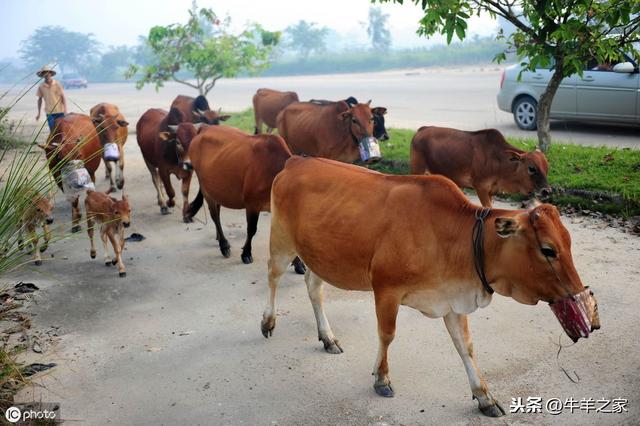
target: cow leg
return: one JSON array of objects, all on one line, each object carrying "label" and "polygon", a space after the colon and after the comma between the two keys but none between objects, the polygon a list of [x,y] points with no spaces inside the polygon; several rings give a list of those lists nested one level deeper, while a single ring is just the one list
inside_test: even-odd
[{"label": "cow leg", "polygon": [[157,168],[145,160],[148,169],[151,175],[152,181],[156,190],[157,194],[157,202],[161,209],[161,214],[165,215],[170,213],[169,212],[168,208],[162,193],[162,186],[159,174]]},{"label": "cow leg", "polygon": [[36,227],[35,224],[29,226],[29,232],[31,236],[31,240],[33,245],[34,259],[34,261],[35,265],[40,266],[42,263],[41,256],[39,248],[39,237],[36,231]]},{"label": "cow leg", "polygon": [[[93,260],[96,256],[96,250],[94,242],[94,219],[93,215],[89,215],[87,212],[87,230],[90,241],[90,256]],[[85,209],[88,213],[88,209],[85,203]]]},{"label": "cow leg", "polygon": [[181,191],[183,199],[183,206],[182,210],[183,220],[186,224],[194,221],[190,214],[190,206],[188,198],[189,194],[190,184],[192,176],[191,172],[187,177],[183,178],[181,184]]},{"label": "cow leg", "polygon": [[384,397],[394,397],[394,392],[390,384],[388,361],[388,349],[395,336],[397,314],[399,309],[399,301],[392,295],[376,292],[374,292],[376,313],[378,326],[379,344],[379,350],[373,373],[375,377],[374,389],[377,394]]},{"label": "cow leg", "polygon": [[106,168],[110,184],[110,186],[107,192],[107,194],[111,193],[116,191],[116,187],[115,182],[116,178],[116,174],[114,171],[115,167],[114,166],[114,162],[110,161],[104,161],[105,167]]},{"label": "cow leg", "polygon": [[474,398],[478,400],[480,410],[484,415],[492,417],[499,417],[505,414],[504,410],[489,392],[486,383],[477,366],[471,336],[468,325],[467,316],[451,312],[444,317],[445,325],[462,360],[466,370],[472,393]]},{"label": "cow leg", "polygon": [[118,265],[119,273],[119,277],[125,277],[126,273],[124,265],[122,261],[121,250],[121,245],[119,241],[116,241],[116,237],[115,237],[113,228],[111,228],[107,235],[110,241],[114,251],[115,255],[114,263]]},{"label": "cow leg", "polygon": [[319,341],[322,341],[326,351],[333,354],[341,354],[343,351],[333,333],[324,311],[323,302],[323,280],[309,269],[305,272],[305,280],[308,292],[317,322],[318,334]]},{"label": "cow leg", "polygon": [[112,266],[113,262],[109,254],[108,246],[107,242],[108,236],[108,231],[107,226],[109,225],[102,225],[100,230],[101,234],[101,239],[103,243],[104,251],[104,262],[106,266]]},{"label": "cow leg", "polygon": [[244,245],[241,256],[243,263],[248,264],[253,263],[252,252],[252,239],[257,231],[257,226],[259,218],[259,211],[253,211],[248,209],[246,210],[247,230],[247,237]]},{"label": "cow leg", "polygon": [[419,175],[425,174],[427,171],[427,167],[425,159],[423,153],[412,146],[410,154],[410,174]]},{"label": "cow leg", "polygon": [[219,247],[222,254],[225,258],[230,257],[230,246],[227,240],[224,235],[221,225],[220,220],[220,210],[221,206],[218,204],[210,204],[209,207],[210,213],[215,226],[217,235],[216,237],[219,242]]},{"label": "cow leg", "polygon": [[165,191],[168,197],[167,204],[168,207],[175,207],[175,192],[171,183],[170,174],[167,170],[160,170],[159,173],[165,189]]},{"label": "cow leg", "polygon": [[268,304],[264,311],[261,326],[262,333],[265,338],[267,338],[273,334],[273,329],[275,328],[276,314],[275,297],[278,283],[281,277],[287,269],[288,265],[291,260],[292,255],[279,254],[275,254],[273,249],[271,249],[271,255],[268,261],[268,277],[270,290],[268,298]]},{"label": "cow leg", "polygon": [[40,248],[40,252],[42,253],[46,251],[48,247],[51,235],[51,231],[49,226],[45,223],[43,223],[44,239],[44,243]]},{"label": "cow leg", "polygon": [[124,174],[124,147],[122,144],[118,144],[120,155],[119,161],[116,163],[118,163],[119,171],[119,179],[116,181],[118,189],[122,189],[124,186],[125,181]]},{"label": "cow leg", "polygon": [[482,188],[476,188],[476,192],[482,206],[488,208],[492,208],[492,197],[490,191]]},{"label": "cow leg", "polygon": [[72,213],[72,227],[71,231],[74,233],[79,232],[81,229],[80,223],[81,217],[81,215],[79,203],[79,196],[76,196],[72,202],[71,201]]}]

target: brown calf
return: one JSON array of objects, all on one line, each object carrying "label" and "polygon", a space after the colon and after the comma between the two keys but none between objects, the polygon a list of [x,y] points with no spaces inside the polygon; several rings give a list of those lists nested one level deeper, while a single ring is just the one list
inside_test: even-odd
[{"label": "brown calf", "polygon": [[[28,242],[32,244],[35,265],[42,265],[41,255],[48,247],[51,233],[48,225],[53,224],[53,212],[54,206],[50,198],[37,194],[29,200],[29,206],[25,211],[22,218],[18,239],[18,246],[23,249],[23,231],[29,237]],[[44,245],[39,246],[39,236],[37,232],[38,226],[43,228]]]},{"label": "brown calf", "polygon": [[255,130],[254,134],[262,133],[262,126],[263,122],[267,126],[266,133],[271,133],[277,126],[277,117],[280,111],[289,105],[295,102],[300,102],[297,93],[291,91],[285,92],[264,88],[260,88],[253,97],[253,102],[255,122]]},{"label": "brown calf", "polygon": [[475,189],[482,205],[486,207],[492,207],[492,196],[497,193],[520,193],[526,195],[539,190],[542,195],[550,194],[550,190],[547,181],[548,164],[545,155],[541,151],[525,152],[509,144],[498,130],[489,129],[472,132],[440,127],[421,127],[413,137],[411,145],[411,174],[440,174],[453,180],[459,187]]},{"label": "brown calf", "polygon": [[[124,167],[125,163],[124,154],[124,148],[128,135],[128,123],[120,112],[117,106],[109,103],[100,103],[91,108],[90,115],[95,125],[100,137],[103,148],[106,143],[115,143],[118,147],[119,155],[119,159],[115,161],[106,159],[103,152],[103,159],[105,166],[105,176],[110,182],[109,193],[124,187]],[[115,135],[111,134],[115,129]]]},{"label": "brown calf", "polygon": [[[274,181],[271,198],[270,258],[268,264],[269,296],[262,323],[264,337],[271,335],[276,321],[275,293],[280,278],[296,254],[307,264],[306,283],[317,321],[319,338],[329,353],[342,353],[324,312],[322,286],[324,281],[344,290],[373,291],[378,324],[379,350],[374,369],[376,392],[383,396],[394,396],[390,384],[387,351],[395,336],[397,315],[400,304],[411,307],[431,318],[442,318],[465,367],[473,395],[486,416],[499,416],[505,413],[490,393],[477,365],[466,315],[491,302],[493,292],[525,304],[564,302],[586,290],[572,261],[570,236],[554,206],[544,204],[531,210],[484,209],[471,203],[451,181],[441,176],[392,176],[324,159],[292,157]],[[593,329],[598,328],[595,300],[591,294],[588,313]]]},{"label": "brown calf", "polygon": [[[120,201],[104,193],[88,190],[85,200],[85,209],[87,216],[87,228],[91,246],[90,256],[93,260],[96,256],[96,251],[94,243],[94,222],[101,223],[100,233],[104,248],[104,257],[105,265],[109,266],[117,264],[120,277],[126,277],[125,265],[122,261],[122,253],[125,244],[124,235],[124,228],[130,226],[130,217],[131,211],[127,196],[123,194]],[[112,260],[109,255],[107,239],[110,241],[114,251],[114,259]],[[116,242],[116,234],[119,238]]]}]

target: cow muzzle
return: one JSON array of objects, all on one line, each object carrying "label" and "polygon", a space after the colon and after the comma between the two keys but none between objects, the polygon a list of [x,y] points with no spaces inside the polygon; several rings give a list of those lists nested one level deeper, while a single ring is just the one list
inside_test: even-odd
[{"label": "cow muzzle", "polygon": [[369,163],[375,162],[381,159],[380,147],[376,138],[371,136],[364,136],[358,143],[359,151],[362,162]]},{"label": "cow muzzle", "polygon": [[544,198],[550,196],[552,192],[552,188],[547,186],[547,187],[542,188],[538,191],[537,195],[540,197]]},{"label": "cow muzzle", "polygon": [[130,226],[130,222],[123,222],[123,226],[126,228],[128,228]]},{"label": "cow muzzle", "polygon": [[50,216],[46,218],[46,224],[50,225],[51,224],[54,222],[54,218],[51,216]]},{"label": "cow muzzle", "polygon": [[183,170],[188,171],[192,171],[193,169],[193,167],[190,161],[186,161],[188,162],[183,162],[182,165]]},{"label": "cow muzzle", "polygon": [[581,292],[550,303],[550,307],[556,316],[565,331],[574,343],[578,341],[581,337],[588,338],[589,334],[595,330],[600,329],[600,323],[597,302],[593,294],[587,286],[582,292]]}]

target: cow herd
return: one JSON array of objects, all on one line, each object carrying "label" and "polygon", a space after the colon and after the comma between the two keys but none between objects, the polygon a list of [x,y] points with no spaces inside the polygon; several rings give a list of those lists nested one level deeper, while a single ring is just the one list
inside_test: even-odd
[{"label": "cow herd", "polygon": [[[221,124],[230,117],[211,109],[205,97],[178,96],[168,110],[149,109],[139,118],[136,128],[137,141],[155,187],[160,213],[165,214],[176,204],[170,174],[181,180],[182,220],[189,223],[206,201],[214,224],[221,254],[229,258],[231,251],[220,221],[221,207],[246,210],[247,236],[241,254],[242,263],[253,263],[252,244],[260,212],[271,211],[268,271],[269,292],[261,326],[264,337],[271,337],[276,323],[276,291],[280,277],[293,262],[296,272],[303,273],[317,322],[318,336],[327,352],[337,354],[344,350],[332,331],[323,308],[323,281],[346,290],[373,291],[378,324],[379,348],[373,371],[375,392],[387,398],[394,395],[389,376],[388,348],[394,338],[399,305],[409,306],[432,318],[442,318],[465,367],[473,395],[484,415],[499,416],[505,412],[491,394],[477,366],[466,315],[490,303],[494,291],[524,304],[549,303],[579,304],[578,294],[588,293],[579,311],[581,328],[567,326],[573,319],[560,320],[573,341],[600,327],[595,299],[582,283],[573,263],[570,237],[555,207],[546,203],[529,210],[492,209],[492,195],[502,192],[532,193],[549,191],[547,182],[548,162],[541,151],[525,152],[510,145],[496,129],[471,132],[435,127],[421,127],[412,139],[410,154],[411,176],[394,176],[379,173],[351,163],[376,160],[371,150],[378,141],[389,139],[383,119],[388,109],[361,102],[352,97],[337,101],[315,100],[300,102],[297,93],[259,89],[254,96],[255,135]],[[111,192],[124,187],[124,145],[128,124],[114,105],[101,104],[93,108],[90,116],[72,113],[57,121],[44,149],[58,183],[60,179],[59,161],[81,160],[93,181],[106,144],[115,144],[121,154],[107,168]],[[121,255],[124,246],[123,227],[129,224],[130,209],[127,196],[116,198],[89,189],[85,203],[93,259],[96,255],[93,239],[93,222],[100,221],[106,264],[118,264],[120,276],[126,275]],[[80,226],[79,196],[66,194],[72,205],[74,231]],[[482,206],[471,203],[459,188],[475,188]],[[198,179],[199,191],[190,203],[189,188],[194,171]],[[107,252],[107,240],[111,241],[116,256],[112,261]]]}]

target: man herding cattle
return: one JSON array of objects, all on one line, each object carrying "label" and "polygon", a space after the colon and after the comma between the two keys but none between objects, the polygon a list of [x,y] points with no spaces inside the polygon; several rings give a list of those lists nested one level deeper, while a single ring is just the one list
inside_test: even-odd
[{"label": "man herding cattle", "polygon": [[45,112],[49,129],[53,130],[55,120],[64,116],[67,112],[67,107],[65,95],[62,87],[53,77],[57,72],[48,66],[45,66],[37,72],[37,76],[45,79],[39,86],[37,92],[38,101],[37,102],[37,111],[36,122],[40,119],[41,108],[43,99],[45,104]]},{"label": "man herding cattle", "polygon": [[278,283],[289,263],[297,254],[307,266],[306,284],[316,318],[319,338],[328,352],[337,354],[343,351],[334,335],[324,312],[322,287],[324,281],[344,290],[373,291],[378,325],[379,349],[374,368],[374,390],[381,396],[390,397],[395,395],[390,383],[387,351],[395,336],[397,315],[400,305],[410,306],[430,318],[442,318],[466,369],[472,393],[484,415],[496,417],[505,413],[491,394],[476,362],[467,315],[491,303],[493,291],[524,304],[534,305],[540,301],[549,303],[569,336],[575,341],[599,327],[596,302],[592,294],[582,283],[573,263],[570,237],[555,207],[545,204],[530,210],[491,210],[472,204],[454,183],[441,176],[392,176],[325,159],[292,157],[274,181],[271,200],[272,213],[268,275],[270,291],[261,326],[264,337],[269,337],[273,332],[276,320],[275,297]]}]

